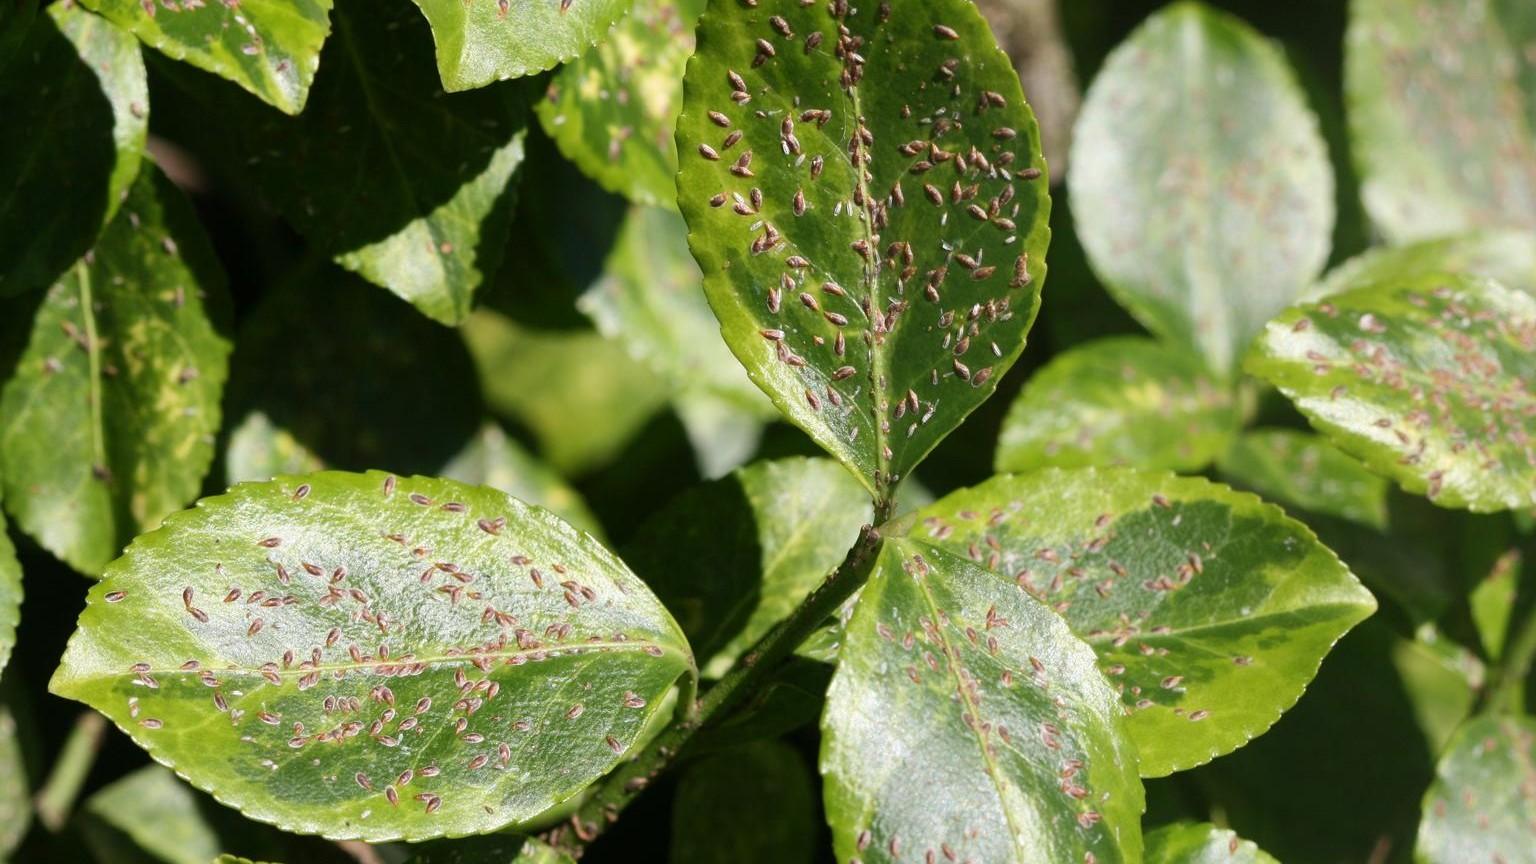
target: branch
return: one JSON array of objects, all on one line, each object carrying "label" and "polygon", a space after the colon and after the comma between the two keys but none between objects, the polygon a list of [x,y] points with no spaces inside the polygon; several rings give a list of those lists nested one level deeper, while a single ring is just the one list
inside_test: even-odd
[{"label": "branch", "polygon": [[880,533],[866,524],[844,561],[787,618],[743,654],[719,682],[706,691],[692,711],[685,710],[635,758],[612,772],[566,824],[553,829],[543,837],[551,845],[577,858],[657,776],[669,768],[699,729],[720,718],[749,695],[756,691],[787,657],[836,611],[867,580],[880,542]]}]

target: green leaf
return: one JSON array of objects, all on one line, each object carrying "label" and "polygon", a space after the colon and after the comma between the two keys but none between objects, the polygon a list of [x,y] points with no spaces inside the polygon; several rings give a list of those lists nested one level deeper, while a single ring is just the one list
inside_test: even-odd
[{"label": "green leaf", "polygon": [[435,841],[410,847],[414,853],[406,864],[574,864],[573,859],[538,840],[511,835],[500,834],[452,840]]},{"label": "green leaf", "polygon": [[[305,263],[264,293],[241,327],[230,369],[230,416],[243,419],[231,438],[226,473],[230,483],[327,466],[349,470],[380,468],[405,473],[436,473],[474,437],[484,418],[472,359],[457,334],[418,315],[403,302],[322,261]],[[346,322],[345,332],[338,332],[337,322]]]},{"label": "green leaf", "polygon": [[631,0],[538,0],[531,2],[504,0],[465,3],[461,0],[413,0],[431,24],[436,48],[438,68],[444,89],[453,92],[482,87],[494,81],[531,75],[578,57],[608,34],[612,27],[630,8]]},{"label": "green leaf", "polygon": [[740,707],[728,716],[699,730],[689,742],[688,751],[691,756],[737,748],[744,743],[782,737],[819,721],[825,702],[825,694],[834,669],[829,663],[792,656]]},{"label": "green leaf", "polygon": [[682,101],[682,81],[686,62],[694,49],[694,26],[708,0],[635,0],[637,7],[594,48],[561,68],[551,80],[547,98],[537,106],[542,124],[564,154],[604,188],[642,204],[675,208],[678,163],[674,132]]},{"label": "green leaf", "polygon": [[1536,859],[1536,846],[1530,841],[1536,829],[1536,800],[1529,791],[1536,785],[1536,721],[1524,716],[1483,715],[1467,723],[1453,738],[1437,765],[1435,781],[1425,796],[1414,859],[1422,864],[1479,861],[1500,861],[1509,864],[1528,864]]},{"label": "green leaf", "polygon": [[561,474],[571,477],[609,463],[663,406],[668,396],[666,384],[648,369],[632,361],[621,344],[591,331],[543,331],[522,326],[505,316],[482,308],[471,315],[461,331],[477,366],[487,406],[498,415],[527,426],[538,443],[539,455]]},{"label": "green leaf", "polygon": [[149,168],[141,173],[117,215],[90,252],[53,285],[37,310],[30,337],[15,374],[0,393],[0,474],[7,505],[19,528],[75,569],[94,576],[131,539],[195,497],[212,458],[230,344],[216,326],[227,302],[223,276],[186,200],[158,171]]},{"label": "green leaf", "polygon": [[625,547],[623,557],[675,615],[701,662],[705,675],[721,675],[737,657],[789,613],[839,564],[872,513],[863,489],[836,464],[824,459],[791,458],[753,464],[724,478],[686,490],[637,529],[635,540]]},{"label": "green leaf", "polygon": [[1194,344],[1218,372],[1229,372],[1266,321],[1293,301],[1320,271],[1327,258],[1334,219],[1333,175],[1317,122],[1280,50],[1241,21],[1193,3],[1178,3],[1154,15],[1111,54],[1089,90],[1075,130],[1068,181],[1079,235],[1097,273],[1121,304],[1152,331],[1177,344]]},{"label": "green leaf", "polygon": [[1347,42],[1345,80],[1354,160],[1360,173],[1363,204],[1373,223],[1391,242],[1400,243],[1473,229],[1496,227],[1536,228],[1536,58],[1527,46],[1536,36],[1536,16],[1529,15],[1522,0],[1502,0],[1473,4],[1453,0],[1358,0],[1352,3]]},{"label": "green leaf", "polygon": [[1498,558],[1488,574],[1479,581],[1468,596],[1470,612],[1486,656],[1495,661],[1502,657],[1510,629],[1511,618],[1516,612],[1522,566],[1522,554],[1518,548],[1511,548]]},{"label": "green leaf", "polygon": [[1488,277],[1508,287],[1536,296],[1536,233],[1516,231],[1480,231],[1392,247],[1378,247],[1354,257],[1335,268],[1305,294],[1303,299],[1313,300],[1382,282],[1398,281],[1427,272],[1449,272]]},{"label": "green leaf", "polygon": [[963,0],[907,0],[863,6],[773,0],[745,8],[731,0],[714,0],[697,29],[699,48],[689,63],[679,133],[678,201],[690,229],[689,244],[705,275],[705,289],[729,347],[785,416],[851,469],[876,496],[887,503],[897,482],[988,396],[1021,351],[1039,305],[1050,205],[1036,125],[1012,69],[973,5]]},{"label": "green leaf", "polygon": [[7,859],[25,836],[31,823],[33,806],[28,781],[23,743],[19,736],[11,699],[7,696],[0,704],[0,860]]},{"label": "green leaf", "polygon": [[[23,595],[22,572],[14,547],[8,535],[4,516],[0,513],[0,671],[8,664],[16,639],[16,629],[20,616],[20,608]],[[3,844],[0,844],[0,854],[3,854]],[[5,821],[0,818],[0,825]]]},{"label": "green leaf", "polygon": [[1376,608],[1373,598],[1310,530],[1259,499],[1201,479],[1125,469],[1048,469],[1024,475],[1002,476],[952,494],[918,513],[914,532],[985,566],[1001,584],[1034,596],[1058,611],[1095,652],[1129,713],[1127,729],[1138,747],[1142,776],[1161,776],[1196,766],[1236,749],[1267,730],[1300,696],[1334,642]]},{"label": "green leaf", "polygon": [[498,489],[520,500],[546,508],[573,526],[601,539],[602,527],[579,493],[557,474],[538,460],[494,423],[485,423],[469,443],[439,471],[444,478]]},{"label": "green leaf", "polygon": [[1402,682],[1403,693],[1411,705],[1413,715],[1430,753],[1442,753],[1450,738],[1470,715],[1486,679],[1486,673],[1482,663],[1470,651],[1439,632],[1432,623],[1418,627],[1413,638],[1396,641],[1392,647],[1392,664]]},{"label": "green leaf", "polygon": [[100,18],[68,4],[56,3],[30,23],[2,21],[4,28],[17,28],[15,59],[6,65],[0,78],[0,115],[10,129],[28,131],[0,136],[0,188],[7,190],[0,208],[0,296],[12,296],[48,286],[87,250],[116,211],[138,172],[147,134],[148,96],[144,64],[136,41]]},{"label": "green leaf", "polygon": [[1279,864],[1276,860],[1251,842],[1243,840],[1235,833],[1207,823],[1191,823],[1185,822],[1165,826],[1147,834],[1145,861],[1149,864]]},{"label": "green leaf", "polygon": [[1200,357],[1187,350],[1142,337],[1113,337],[1082,344],[1057,355],[1031,378],[1012,405],[1002,428],[995,462],[998,471],[1018,471],[1047,466],[1128,465],[1193,472],[1212,462],[1225,448],[1241,422],[1231,387],[1207,371]]},{"label": "green leaf", "polygon": [[1278,387],[1316,427],[1342,449],[1413,494],[1425,494],[1438,505],[1484,512],[1530,506],[1536,502],[1536,399],[1529,382],[1536,381],[1536,299],[1479,278],[1429,273],[1359,289],[1290,309],[1272,321],[1248,358],[1246,370]]},{"label": "green leaf", "polygon": [[294,832],[376,841],[488,832],[535,815],[575,794],[618,763],[691,660],[685,640],[662,606],[616,557],[548,512],[486,488],[433,479],[327,472],[242,485],[169,518],[160,530],[138,538],[95,586],[49,690],[96,707],[159,760],[251,818]]},{"label": "green leaf", "polygon": [[336,33],[322,58],[322,69],[307,110],[293,119],[246,100],[230,99],[227,90],[202,79],[183,82],[225,129],[226,146],[236,147],[262,191],[302,235],[344,267],[406,299],[435,321],[456,325],[469,313],[476,290],[501,264],[513,212],[512,182],[522,159],[527,118],[525,88],[511,83],[471,94],[444,96],[432,76],[430,34],[416,13],[403,2],[340,0],[334,12]]},{"label": "green leaf", "polygon": [[680,779],[673,808],[670,864],[810,864],[815,858],[815,842],[819,834],[811,776],[798,752],[778,741],[762,741],[720,753],[692,764]]},{"label": "green leaf", "polygon": [[1286,505],[1313,514],[1338,517],[1385,531],[1387,527],[1389,483],[1331,445],[1321,436],[1292,430],[1275,428],[1250,430],[1241,434],[1218,462],[1218,470],[1228,481]]},{"label": "green leaf", "polygon": [[127,774],[92,795],[84,802],[77,822],[87,847],[102,862],[163,862],[167,864],[204,864],[232,848],[253,858],[274,858],[282,855],[282,834],[235,817],[230,811],[214,812],[209,801],[161,765],[149,765]]},{"label": "green leaf", "polygon": [[329,15],[333,0],[286,0],[282,2],[202,2],[177,4],[163,0],[81,0],[87,6],[166,55],[225,78],[285,113],[298,114],[304,107],[320,59],[320,49],[330,31]]},{"label": "green leaf", "polygon": [[1093,654],[1049,608],[977,564],[921,542],[887,539],[852,618],[826,702],[821,760],[826,808],[838,860],[882,864],[940,854],[947,860],[1002,862],[1140,862],[1140,815],[1144,804],[1135,749],[1124,733],[1125,715],[1115,695],[1095,667]]}]

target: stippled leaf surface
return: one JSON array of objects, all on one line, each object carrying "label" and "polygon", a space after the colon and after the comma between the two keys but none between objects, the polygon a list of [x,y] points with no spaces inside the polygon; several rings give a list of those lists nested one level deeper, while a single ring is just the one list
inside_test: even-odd
[{"label": "stippled leaf surface", "polygon": [[1277,386],[1317,428],[1344,450],[1412,493],[1425,494],[1438,505],[1482,512],[1530,506],[1536,498],[1536,298],[1479,278],[1429,273],[1362,288],[1292,308],[1272,321],[1248,358],[1247,370]]},{"label": "stippled leaf surface", "polygon": [[[403,473],[436,474],[474,435],[483,419],[472,359],[457,334],[422,317],[403,302],[324,262],[311,262],[267,289],[242,324],[231,363],[228,407],[239,424],[231,437],[226,473],[230,483],[325,466],[347,470],[381,468]],[[338,333],[338,322],[345,322],[346,333]]]},{"label": "stippled leaf surface", "polygon": [[514,179],[521,161],[528,114],[524,87],[510,83],[470,94],[444,96],[432,74],[430,33],[418,14],[405,3],[341,0],[334,11],[335,33],[325,51],[310,103],[301,116],[292,119],[248,100],[229,99],[228,90],[206,80],[182,80],[222,125],[228,145],[236,147],[264,192],[297,230],[336,262],[400,296],[437,321],[456,325],[468,314],[475,293],[501,263],[512,216]]},{"label": "stippled leaf surface", "polygon": [[83,574],[97,574],[134,535],[153,527],[168,513],[185,506],[197,493],[212,458],[230,345],[218,326],[226,303],[224,277],[186,200],[159,172],[147,165],[94,248],[49,289],[33,320],[30,337],[13,377],[0,392],[0,477],[7,507],[20,529]]},{"label": "stippled leaf surface", "polygon": [[18,40],[0,78],[0,115],[11,132],[0,136],[0,296],[10,296],[48,286],[88,249],[119,205],[138,172],[146,137],[149,104],[145,71],[139,47],[132,38],[95,15],[66,4],[54,4],[30,21],[6,19],[0,22]]},{"label": "stippled leaf surface", "polygon": [[836,463],[822,459],[793,458],[752,464],[721,479],[689,489],[638,528],[634,539],[624,550],[624,559],[673,611],[699,658],[704,674],[721,675],[737,656],[788,614],[841,561],[872,513],[866,493]]},{"label": "stippled leaf surface", "polygon": [[436,47],[437,63],[443,86],[449,93],[481,87],[495,81],[531,75],[575,58],[608,35],[613,26],[629,11],[633,0],[492,0],[465,3],[461,0],[413,0],[430,23]]},{"label": "stippled leaf surface", "polygon": [[1021,351],[1039,303],[1050,208],[1037,129],[1014,73],[973,4],[960,0],[909,0],[865,5],[769,0],[747,8],[731,0],[713,0],[698,26],[698,47],[685,76],[684,110],[678,121],[678,202],[691,230],[689,241],[726,343],[783,413],[847,466],[881,498],[987,396]]},{"label": "stippled leaf surface", "polygon": [[634,9],[589,52],[562,67],[552,78],[546,99],[538,104],[539,118],[564,155],[605,188],[641,204],[675,208],[678,160],[674,132],[682,101],[682,80],[686,63],[694,48],[694,26],[708,0],[634,0]]},{"label": "stippled leaf surface", "polygon": [[1378,247],[1354,257],[1333,269],[1300,299],[1313,300],[1378,283],[1410,278],[1426,272],[1447,272],[1483,276],[1536,297],[1536,232],[1485,230],[1411,243],[1394,247]]},{"label": "stippled leaf surface", "polygon": [[1129,715],[1126,728],[1138,747],[1142,776],[1161,776],[1198,765],[1238,748],[1269,728],[1297,700],[1336,640],[1375,609],[1375,602],[1344,565],[1307,528],[1257,498],[1201,479],[1126,469],[1047,469],[1029,474],[999,477],[950,495],[919,512],[913,534],[950,549],[984,567],[1000,585],[1035,597],[1058,612],[1092,648]]},{"label": "stippled leaf surface", "polygon": [[760,741],[707,757],[691,765],[681,777],[674,804],[670,864],[810,864],[814,859],[818,828],[811,776],[799,752],[779,741]]},{"label": "stippled leaf surface", "polygon": [[1194,472],[1222,453],[1241,422],[1232,388],[1207,370],[1201,358],[1190,350],[1141,337],[1113,337],[1079,345],[1056,356],[1030,379],[1011,407],[1001,431],[995,462],[998,471],[1018,471],[1047,466],[1126,465]]},{"label": "stippled leaf surface", "polygon": [[822,769],[826,810],[838,861],[858,859],[869,864],[926,859],[1007,862],[1142,861],[1140,822],[1143,794],[1121,704],[1095,666],[1093,654],[1047,606],[978,564],[921,542],[887,539],[849,625],[823,717]]},{"label": "stippled leaf surface", "polygon": [[547,512],[490,489],[431,479],[325,472],[243,485],[170,518],[159,531],[139,537],[96,585],[49,689],[102,711],[154,757],[248,816],[289,831],[376,840],[483,833],[532,816],[569,797],[610,769],[633,744],[673,683],[692,665],[685,640],[663,607],[614,555]]},{"label": "stippled leaf surface", "polygon": [[1234,831],[1218,828],[1212,824],[1183,822],[1165,826],[1146,834],[1146,864],[1278,864],[1275,859],[1249,841],[1243,840]]},{"label": "stippled leaf surface", "polygon": [[1473,3],[1453,0],[1358,0],[1352,3],[1346,53],[1346,92],[1354,157],[1361,176],[1363,204],[1376,228],[1395,244],[1478,228],[1511,227],[1536,230],[1536,58],[1528,46],[1536,39],[1536,20],[1523,0],[1495,0]]},{"label": "stippled leaf surface", "polygon": [[1389,483],[1334,447],[1322,436],[1286,429],[1256,429],[1242,433],[1216,463],[1220,473],[1235,484],[1287,506],[1320,515],[1334,516],[1383,530],[1387,528],[1387,499]]},{"label": "stippled leaf surface", "polygon": [[176,3],[163,0],[81,0],[86,7],[96,11],[160,52],[229,80],[285,113],[297,114],[303,109],[320,60],[321,47],[330,31],[331,0],[221,0]]},{"label": "stippled leaf surface", "polygon": [[1280,51],[1239,20],[1192,3],[1179,3],[1153,16],[1110,56],[1088,92],[1074,134],[1069,183],[1079,235],[1092,264],[1114,296],[1149,329],[1179,344],[1195,344],[1216,371],[1230,371],[1265,321],[1291,303],[1320,271],[1327,257],[1334,218],[1332,171],[1317,123]]},{"label": "stippled leaf surface", "polygon": [[1468,722],[1453,737],[1437,764],[1435,780],[1425,797],[1414,857],[1421,864],[1448,864],[1452,862],[1495,861],[1517,864],[1536,862],[1536,845],[1530,841],[1536,834],[1536,799],[1530,792],[1536,785],[1536,722],[1525,716],[1484,715]]}]

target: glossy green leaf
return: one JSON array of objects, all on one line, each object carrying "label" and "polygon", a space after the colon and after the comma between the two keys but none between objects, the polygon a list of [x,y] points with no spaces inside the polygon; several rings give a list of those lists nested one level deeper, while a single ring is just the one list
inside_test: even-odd
[{"label": "glossy green leaf", "polygon": [[512,182],[522,161],[527,118],[525,88],[507,84],[471,94],[444,96],[433,77],[430,34],[417,13],[403,2],[340,0],[334,12],[336,32],[325,52],[310,103],[301,116],[291,119],[247,100],[230,99],[227,90],[205,80],[185,82],[222,126],[229,146],[236,148],[264,193],[307,240],[348,269],[406,299],[434,320],[456,325],[468,314],[476,291],[501,264],[513,210]]},{"label": "glossy green leaf", "polygon": [[1312,300],[1378,283],[1412,278],[1426,272],[1462,273],[1490,278],[1507,286],[1536,296],[1536,233],[1516,231],[1480,231],[1392,247],[1378,247],[1348,260],[1332,270],[1303,297]]},{"label": "glossy green leaf", "polygon": [[330,31],[329,14],[333,0],[258,0],[179,3],[162,0],[81,0],[86,5],[173,59],[180,60],[229,80],[285,113],[298,114],[304,107],[320,60],[320,50]]},{"label": "glossy green leaf", "polygon": [[1168,825],[1146,834],[1146,864],[1279,864],[1276,860],[1251,842],[1241,839],[1236,833],[1205,823],[1191,823],[1186,822]]},{"label": "glossy green leaf", "polygon": [[676,616],[708,675],[721,675],[738,656],[787,615],[839,564],[872,514],[866,493],[837,464],[825,459],[792,458],[752,464],[721,479],[689,489],[644,523],[624,551],[624,559]]},{"label": "glossy green leaf", "polygon": [[595,541],[546,512],[493,490],[433,479],[326,472],[242,485],[169,518],[160,530],[137,539],[94,588],[50,690],[101,710],[153,756],[248,816],[290,831],[378,841],[486,832],[535,815],[573,795],[614,766],[633,744],[675,680],[688,673],[692,660],[678,627],[640,581]]},{"label": "glossy green leaf", "polygon": [[30,338],[13,377],[0,393],[0,475],[7,507],[21,529],[75,569],[94,576],[125,543],[195,497],[212,458],[230,344],[215,325],[226,303],[224,279],[188,204],[160,173],[147,166],[93,250],[51,287],[35,315]]},{"label": "glossy green leaf", "polygon": [[698,26],[698,50],[688,65],[683,112],[678,121],[679,203],[690,229],[689,241],[727,344],[784,415],[845,464],[881,499],[990,393],[1021,351],[1038,308],[1050,207],[1037,129],[1011,66],[973,5],[963,0],[910,0],[864,5],[768,0],[747,8],[732,0],[714,0]]},{"label": "glossy green leaf", "polygon": [[8,664],[16,637],[16,629],[20,615],[20,607],[23,595],[22,572],[14,547],[8,535],[4,516],[0,513],[0,672]]},{"label": "glossy green leaf", "polygon": [[1001,430],[995,462],[998,471],[1018,471],[1047,466],[1126,465],[1194,472],[1213,461],[1226,447],[1241,422],[1232,388],[1208,372],[1198,354],[1142,337],[1113,337],[1082,344],[1057,355],[1031,378],[1012,405]]},{"label": "glossy green leaf", "polygon": [[1350,291],[1317,303],[1295,306],[1271,322],[1248,359],[1246,370],[1278,387],[1316,427],[1341,448],[1413,494],[1425,494],[1438,505],[1482,512],[1531,506],[1536,500],[1536,382],[1536,299],[1479,278],[1431,273]]},{"label": "glossy green leaf", "polygon": [[1289,507],[1313,514],[1336,517],[1383,530],[1387,528],[1389,483],[1334,447],[1324,437],[1304,432],[1276,428],[1251,430],[1241,434],[1218,462],[1218,470],[1228,481]]},{"label": "glossy green leaf", "polygon": [[597,46],[578,59],[564,65],[550,82],[547,98],[537,106],[542,124],[564,154],[606,189],[643,204],[675,208],[678,164],[674,132],[682,101],[682,80],[686,62],[694,49],[694,26],[708,0],[634,0],[635,8]]},{"label": "glossy green leaf", "polygon": [[1363,203],[1373,223],[1391,242],[1400,243],[1479,228],[1506,227],[1536,229],[1536,81],[1536,55],[1527,47],[1536,36],[1536,17],[1530,16],[1521,0],[1493,0],[1471,3],[1460,0],[1353,0],[1347,37],[1345,81],[1354,158],[1360,172]]},{"label": "glossy green leaf", "polygon": [[462,0],[413,0],[431,24],[436,48],[438,69],[444,89],[453,92],[482,87],[494,81],[531,75],[577,57],[608,34],[613,25],[630,9],[632,0],[502,0],[466,3]]},{"label": "glossy green leaf", "polygon": [[1126,718],[1118,699],[1095,667],[1093,654],[1047,606],[978,564],[921,542],[887,539],[850,623],[824,711],[821,763],[827,813],[839,862],[858,859],[868,864],[924,860],[925,856],[982,862],[1136,862],[1141,860],[1140,814],[1144,805],[1135,749],[1124,732]]},{"label": "glossy green leaf", "polygon": [[1058,611],[1094,651],[1128,712],[1127,728],[1137,747],[1143,776],[1160,776],[1199,765],[1235,749],[1267,730],[1300,696],[1334,642],[1376,608],[1373,598],[1310,530],[1259,499],[1201,479],[1125,469],[1048,469],[1024,475],[1002,476],[952,494],[918,513],[914,533],[984,565],[1001,584],[1031,594]]},{"label": "glossy green leaf", "polygon": [[708,757],[691,765],[681,777],[673,808],[670,864],[810,864],[814,859],[819,832],[811,777],[799,753],[778,741],[761,741]]},{"label": "glossy green leaf", "polygon": [[10,700],[0,701],[0,860],[6,860],[26,834],[31,823],[33,806],[22,742],[19,738],[17,723]]},{"label": "glossy green leaf", "polygon": [[1454,737],[1437,765],[1435,781],[1425,796],[1414,859],[1421,864],[1450,864],[1456,862],[1488,861],[1521,864],[1536,862],[1536,799],[1531,790],[1536,787],[1536,721],[1524,716],[1483,715],[1467,723]]},{"label": "glossy green leaf", "polygon": [[56,3],[29,23],[2,19],[0,25],[21,34],[0,79],[0,114],[11,133],[0,136],[0,187],[6,191],[0,202],[0,296],[11,296],[48,286],[88,249],[115,212],[138,172],[147,134],[149,104],[144,64],[136,41],[107,22],[70,4]]},{"label": "glossy green leaf", "polygon": [[471,315],[461,331],[477,366],[486,402],[492,412],[526,426],[537,440],[539,455],[561,474],[573,476],[609,463],[666,402],[669,387],[655,373],[631,360],[623,345],[591,331],[547,331],[522,326],[503,315],[483,308]]},{"label": "glossy green leaf", "polygon": [[436,473],[476,435],[484,416],[471,357],[457,334],[422,317],[401,301],[321,261],[298,269],[263,294],[242,325],[231,364],[229,409],[240,422],[230,439],[226,473],[229,483],[328,467],[352,470],[376,468],[406,473]]},{"label": "glossy green leaf", "polygon": [[1267,320],[1292,302],[1320,271],[1327,258],[1334,219],[1332,172],[1318,124],[1281,52],[1239,20],[1192,3],[1178,3],[1154,15],[1112,53],[1089,90],[1075,130],[1068,181],[1079,235],[1092,265],[1118,301],[1152,331],[1178,344],[1195,345],[1217,371],[1229,371]]},{"label": "glossy green leaf", "polygon": [[454,840],[435,841],[411,847],[414,854],[407,860],[407,864],[574,864],[573,859],[538,840],[510,835],[499,834]]}]

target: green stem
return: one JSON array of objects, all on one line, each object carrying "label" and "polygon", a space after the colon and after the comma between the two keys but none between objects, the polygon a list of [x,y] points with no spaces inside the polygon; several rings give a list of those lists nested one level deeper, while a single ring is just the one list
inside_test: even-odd
[{"label": "green stem", "polygon": [[697,731],[723,716],[750,694],[754,693],[795,649],[842,606],[868,578],[881,540],[878,530],[866,525],[844,561],[783,621],[743,654],[717,684],[709,688],[691,711],[679,711],[679,717],[646,746],[640,754],[611,773],[567,823],[544,835],[549,844],[577,857],[655,778],[672,765]]},{"label": "green stem", "polygon": [[35,805],[39,820],[50,832],[58,832],[66,822],[97,755],[106,727],[106,718],[94,711],[85,711],[77,720],[45,783],[36,796]]},{"label": "green stem", "polygon": [[1497,713],[1515,713],[1521,711],[1524,694],[1524,683],[1531,672],[1533,664],[1536,660],[1536,609],[1532,609],[1525,617],[1514,639],[1509,643],[1489,689],[1486,711]]}]

